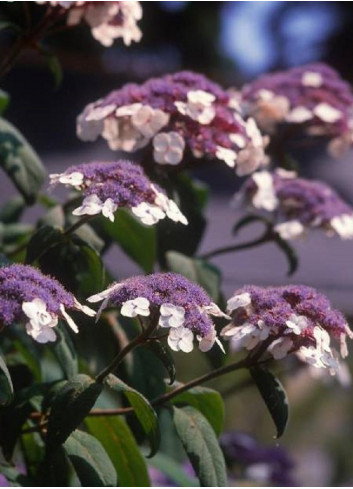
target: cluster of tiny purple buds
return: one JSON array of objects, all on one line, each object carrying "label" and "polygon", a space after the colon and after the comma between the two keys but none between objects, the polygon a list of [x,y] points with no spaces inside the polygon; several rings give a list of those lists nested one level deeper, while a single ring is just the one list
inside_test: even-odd
[{"label": "cluster of tiny purple buds", "polygon": [[121,315],[132,318],[138,316],[142,318],[150,317],[152,321],[158,321],[159,328],[169,328],[168,343],[172,350],[188,352],[193,350],[194,334],[199,342],[199,350],[208,351],[217,342],[222,347],[217,337],[214,325],[209,315],[230,318],[224,314],[201,287],[191,282],[183,276],[173,273],[157,273],[149,275],[133,277],[112,285],[107,289],[87,299],[91,303],[103,301],[98,314],[110,303],[120,307]]},{"label": "cluster of tiny purple buds", "polygon": [[340,156],[353,142],[353,95],[350,86],[342,80],[337,72],[325,64],[316,63],[309,65],[294,68],[284,71],[264,75],[243,87],[241,94],[242,104],[245,113],[255,118],[260,128],[266,132],[271,133],[278,129],[278,124],[289,124],[300,125],[308,134],[327,137],[331,139],[329,150],[333,156]]},{"label": "cluster of tiny purple buds", "polygon": [[327,298],[312,288],[301,285],[287,285],[289,286],[263,288],[254,286],[246,286],[236,291],[227,304],[227,313],[231,315],[232,319],[231,323],[222,330],[221,335],[226,338],[231,340],[231,349],[236,350],[243,347],[249,350],[265,345],[268,352],[276,359],[281,359],[294,351],[302,360],[317,368],[328,368],[331,374],[337,373],[339,369],[338,353],[331,345],[331,340],[338,340],[342,358],[348,356],[346,337],[352,338],[353,334],[344,317],[340,312],[332,308]]},{"label": "cluster of tiny purple buds", "polygon": [[125,45],[130,45],[132,41],[136,42],[140,41],[142,34],[136,22],[142,18],[142,10],[140,2],[134,1],[37,1],[38,4],[49,4],[52,9],[58,10],[59,16],[62,9],[66,15],[66,23],[70,26],[74,26],[79,24],[84,20],[91,28],[92,36],[104,46],[108,47],[112,45],[115,39],[122,38]]},{"label": "cluster of tiny purple buds", "polygon": [[134,152],[152,143],[155,162],[162,165],[177,165],[182,163],[186,149],[195,158],[207,157],[224,161],[228,166],[235,168],[238,175],[248,174],[268,162],[263,150],[268,140],[263,138],[253,118],[246,120],[242,118],[229,93],[200,74],[185,71],[149,80],[141,85],[129,84],[88,105],[77,119],[77,133],[79,138],[85,141],[94,141],[100,136],[106,139],[111,149]]},{"label": "cluster of tiny purple buds", "polygon": [[341,199],[335,191],[326,184],[320,181],[298,178],[294,172],[288,172],[280,169],[273,173],[262,171],[254,173],[245,183],[240,195],[256,209],[263,210],[276,213],[279,222],[274,229],[280,234],[283,239],[293,239],[302,235],[307,228],[322,228],[330,235],[336,234],[343,239],[353,239],[353,208]]},{"label": "cluster of tiny purple buds", "polygon": [[52,342],[56,340],[56,334],[54,330],[58,323],[59,318],[65,320],[74,332],[78,332],[77,326],[65,309],[77,310],[94,317],[95,312],[89,308],[80,304],[72,294],[64,289],[58,281],[42,274],[39,270],[31,266],[18,264],[13,264],[0,269],[0,325],[9,326],[14,323],[26,321],[26,331],[33,339],[40,343]]},{"label": "cluster of tiny purple buds", "polygon": [[167,216],[174,221],[185,225],[189,223],[174,201],[170,200],[160,188],[149,180],[140,166],[129,162],[120,160],[115,162],[95,162],[69,167],[64,173],[50,175],[51,184],[59,183],[71,186],[83,192],[84,198],[82,205],[73,211],[73,215],[95,215],[101,213],[113,222],[115,211],[119,208],[127,208],[146,225],[152,225]]}]

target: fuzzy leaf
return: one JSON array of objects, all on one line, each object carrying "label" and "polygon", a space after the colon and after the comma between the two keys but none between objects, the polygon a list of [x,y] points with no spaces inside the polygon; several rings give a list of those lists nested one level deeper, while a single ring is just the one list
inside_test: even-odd
[{"label": "fuzzy leaf", "polygon": [[162,363],[166,369],[169,375],[170,379],[170,386],[175,381],[176,375],[176,370],[173,357],[171,353],[169,348],[167,348],[164,344],[159,341],[154,341],[147,343],[147,347],[153,352]]}]

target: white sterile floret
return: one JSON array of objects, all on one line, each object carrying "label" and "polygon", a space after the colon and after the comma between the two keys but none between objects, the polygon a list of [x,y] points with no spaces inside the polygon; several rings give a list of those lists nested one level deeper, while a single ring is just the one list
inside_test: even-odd
[{"label": "white sterile floret", "polygon": [[110,198],[107,198],[103,204],[101,212],[102,212],[103,216],[108,218],[111,222],[114,222],[114,214],[118,207],[116,203]]},{"label": "white sterile floret", "polygon": [[143,224],[148,225],[152,225],[156,223],[160,220],[165,218],[165,213],[159,206],[151,204],[145,202],[141,202],[138,206],[131,208],[131,211],[140,219]]},{"label": "white sterile floret", "polygon": [[210,303],[210,304],[206,306],[202,306],[200,309],[210,315],[217,317],[222,317],[226,319],[232,319],[220,309],[217,304],[213,303]]},{"label": "white sterile floret", "polygon": [[237,145],[240,149],[244,148],[246,145],[246,138],[242,135],[238,133],[232,133],[234,134],[230,134],[229,137],[230,141]]},{"label": "white sterile floret", "polygon": [[108,116],[112,114],[116,109],[116,105],[111,104],[101,107],[95,107],[91,110],[89,112],[87,115],[85,120],[89,122],[92,121],[99,121],[104,119]]},{"label": "white sterile floret", "polygon": [[237,157],[237,156],[236,152],[231,149],[226,148],[221,146],[217,146],[216,148],[216,152],[215,154],[217,158],[225,162],[229,167],[234,168]]},{"label": "white sterile floret", "polygon": [[301,223],[297,220],[291,220],[293,221],[289,221],[278,224],[274,227],[274,230],[279,234],[282,239],[286,240],[290,240],[295,239],[303,235],[305,229],[302,223]]},{"label": "white sterile floret", "polygon": [[253,206],[259,209],[264,209],[268,211],[273,211],[277,208],[278,204],[278,200],[274,188],[272,175],[268,171],[263,171],[252,174],[252,178],[258,188],[255,194],[252,199]]},{"label": "white sterile floret", "polygon": [[292,314],[286,322],[287,329],[284,333],[293,333],[297,335],[300,335],[302,331],[306,329],[308,325],[308,321],[306,317],[304,316],[300,316],[293,314]]},{"label": "white sterile floret", "polygon": [[303,73],[302,77],[301,82],[303,86],[310,87],[319,88],[323,83],[323,79],[321,74],[317,72],[308,71],[308,72]]},{"label": "white sterile floret", "polygon": [[169,332],[168,339],[168,344],[173,351],[182,351],[188,353],[193,350],[193,342],[194,336],[192,331],[182,326],[176,328],[171,328]]},{"label": "white sterile floret", "polygon": [[268,90],[262,89],[257,92],[256,105],[251,110],[256,119],[257,124],[264,130],[271,133],[275,128],[276,124],[284,120],[290,109],[290,102],[286,96],[276,95],[272,92]]},{"label": "white sterile floret", "polygon": [[353,239],[353,215],[348,214],[344,214],[340,216],[337,216],[331,219],[330,224],[334,231],[343,239]]},{"label": "white sterile floret", "polygon": [[214,119],[215,115],[215,108],[211,105],[215,101],[215,97],[213,94],[206,92],[202,90],[196,90],[188,92],[187,97],[187,102],[176,101],[175,105],[180,113],[189,117],[197,121],[201,124],[208,124]]},{"label": "white sterile floret", "polygon": [[84,179],[84,175],[80,172],[74,172],[70,174],[61,173],[63,174],[53,174],[49,175],[50,180],[50,184],[54,184],[59,183],[76,187],[80,187],[83,183]]},{"label": "white sterile floret", "polygon": [[143,297],[138,297],[134,299],[124,302],[121,308],[121,315],[132,318],[138,316],[142,316],[146,317],[150,315],[150,310],[149,308],[150,304],[149,300]]},{"label": "white sterile floret", "polygon": [[152,107],[145,105],[147,106],[142,106],[131,115],[131,121],[133,125],[144,137],[151,138],[161,130],[164,126],[168,124],[170,116],[161,110],[157,109],[153,109]]},{"label": "white sterile floret", "polygon": [[180,210],[173,200],[169,199],[166,195],[158,191],[152,183],[151,188],[156,194],[155,204],[163,210],[167,216],[169,218],[175,222],[179,222],[187,226],[188,222],[186,217],[182,214]]},{"label": "white sterile floret", "polygon": [[312,119],[313,115],[312,111],[307,108],[303,106],[298,106],[294,108],[290,111],[290,112],[286,117],[287,122],[294,123],[302,123]]},{"label": "white sterile floret", "polygon": [[175,328],[179,327],[183,325],[185,320],[185,309],[180,306],[176,306],[170,303],[165,303],[160,306],[160,316],[158,324],[162,327],[166,327]]},{"label": "white sterile floret", "polygon": [[79,331],[78,327],[71,317],[71,316],[68,315],[63,304],[60,305],[60,310],[63,316],[68,324],[75,333],[78,333]]},{"label": "white sterile floret", "polygon": [[268,348],[269,351],[272,355],[275,360],[279,360],[284,358],[289,352],[292,348],[293,346],[293,342],[290,338],[286,337],[284,338],[280,338],[272,342]]},{"label": "white sterile floret", "polygon": [[154,157],[155,161],[160,164],[167,164],[174,165],[178,164],[182,160],[185,147],[185,142],[183,138],[179,133],[173,131],[168,133],[160,133],[156,135],[153,139]]},{"label": "white sterile floret", "polygon": [[206,336],[202,337],[201,336],[197,336],[197,340],[199,341],[199,347],[200,351],[205,352],[209,351],[216,342],[224,354],[225,352],[223,345],[217,337],[217,333],[214,327],[213,328]]},{"label": "white sterile floret", "polygon": [[101,212],[104,205],[103,203],[97,195],[93,194],[84,198],[84,199],[81,206],[77,208],[72,212],[73,214],[78,216],[85,215],[95,215],[100,213]]},{"label": "white sterile floret", "polygon": [[74,300],[76,309],[82,312],[90,317],[94,317],[96,314],[96,312],[94,310],[87,306],[83,305],[75,298]]},{"label": "white sterile floret", "polygon": [[321,119],[323,121],[329,123],[334,123],[338,121],[338,120],[342,118],[342,112],[326,103],[319,103],[313,110],[314,115]]},{"label": "white sterile floret", "polygon": [[243,293],[238,295],[237,295],[230,298],[227,302],[227,312],[231,313],[232,312],[237,309],[242,307],[246,307],[251,304],[251,297],[249,293]]},{"label": "white sterile floret", "polygon": [[104,124],[102,119],[96,120],[87,120],[87,118],[91,112],[91,111],[95,110],[94,104],[89,104],[84,111],[77,119],[77,134],[79,138],[83,141],[95,141],[102,132]]},{"label": "white sterile floret", "polygon": [[26,330],[27,334],[40,343],[45,343],[55,341],[56,335],[52,328],[56,326],[58,322],[58,317],[48,312],[45,302],[41,298],[36,298],[29,302],[23,302],[22,306],[22,310],[29,320],[26,326]]}]

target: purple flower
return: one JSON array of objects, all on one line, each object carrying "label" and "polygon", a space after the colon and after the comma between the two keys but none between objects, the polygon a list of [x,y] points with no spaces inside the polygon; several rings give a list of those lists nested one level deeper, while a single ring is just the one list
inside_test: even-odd
[{"label": "purple flower", "polygon": [[7,478],[3,475],[0,474],[0,487],[10,487],[10,483]]},{"label": "purple flower", "polygon": [[107,47],[112,45],[115,39],[122,38],[125,45],[130,45],[132,41],[136,42],[140,41],[142,34],[136,22],[142,18],[142,10],[140,2],[136,1],[100,1],[38,1],[35,3],[44,4],[50,4],[52,9],[62,10],[67,12],[67,25],[73,26],[85,21],[91,28],[92,36],[103,45]]},{"label": "purple flower", "polygon": [[187,224],[187,220],[173,201],[169,199],[157,185],[151,183],[140,166],[129,162],[120,160],[115,162],[95,162],[69,167],[63,174],[50,174],[51,184],[60,183],[71,186],[82,191],[85,197],[81,206],[73,211],[73,215],[95,215],[101,213],[113,222],[115,210],[122,207],[129,208],[145,225],[152,225],[167,216],[174,221]]},{"label": "purple flower", "polygon": [[248,174],[267,162],[264,152],[265,141],[259,131],[253,119],[244,120],[228,93],[202,75],[185,71],[149,80],[141,85],[129,84],[109,94],[104,98],[89,104],[78,118],[77,133],[82,140],[93,141],[100,135],[107,140],[110,149],[134,152],[152,143],[155,163],[166,165],[177,165],[181,163],[187,150],[196,158],[207,157],[221,160],[231,167],[235,167],[238,175]]},{"label": "purple flower", "polygon": [[328,368],[331,374],[335,374],[339,368],[338,354],[331,344],[331,340],[339,340],[342,357],[346,357],[348,353],[346,343],[346,337],[353,338],[353,334],[344,317],[339,311],[332,309],[328,299],[310,287],[299,285],[287,285],[289,286],[264,288],[253,286],[246,286],[236,291],[227,304],[227,311],[232,317],[232,322],[222,330],[222,336],[231,340],[231,345],[234,350],[244,346],[247,350],[252,350],[263,343],[267,344],[267,351],[276,359],[284,358],[289,353],[296,352],[302,360],[317,368]]},{"label": "purple flower", "polygon": [[280,234],[283,239],[292,239],[302,235],[309,228],[320,228],[326,231],[328,235],[336,234],[343,239],[353,239],[353,208],[342,200],[335,191],[323,182],[314,180],[308,180],[296,177],[295,173],[278,170],[275,174],[264,171],[254,173],[246,182],[240,195],[256,209],[275,212],[279,222],[275,227],[276,231]]},{"label": "purple flower", "polygon": [[56,335],[54,329],[57,325],[59,319],[64,319],[74,332],[78,332],[77,326],[68,314],[65,309],[78,310],[90,316],[96,315],[90,308],[81,305],[72,294],[65,290],[59,282],[52,278],[44,275],[35,267],[17,264],[4,267],[0,269],[0,325],[9,326],[15,322],[26,321],[26,330],[29,335],[38,342],[43,343],[55,341]]},{"label": "purple flower", "polygon": [[99,312],[105,308],[109,302],[121,308],[120,313],[127,317],[149,317],[158,322],[159,328],[169,328],[168,344],[175,351],[190,352],[193,348],[193,342],[195,333],[201,351],[208,351],[215,342],[219,343],[213,322],[208,315],[225,316],[202,288],[180,275],[173,273],[157,273],[151,275],[128,278],[122,282],[111,285],[108,289],[88,298],[89,303],[103,301]]},{"label": "purple flower", "polygon": [[240,465],[243,469],[244,477],[249,480],[253,480],[260,484],[268,485],[273,484],[277,486],[295,486],[297,485],[293,479],[291,472],[293,471],[294,464],[286,450],[277,446],[268,446],[260,444],[256,439],[246,433],[233,431],[222,434],[220,441],[227,463],[231,468],[235,465]]},{"label": "purple flower", "polygon": [[309,134],[331,138],[329,149],[334,156],[339,156],[352,142],[353,130],[352,119],[353,96],[350,86],[342,80],[337,72],[322,62],[270,74],[263,75],[255,81],[244,86],[241,93],[242,104],[246,113],[254,117],[260,128],[269,133],[274,132],[279,124],[291,124],[298,125]]}]

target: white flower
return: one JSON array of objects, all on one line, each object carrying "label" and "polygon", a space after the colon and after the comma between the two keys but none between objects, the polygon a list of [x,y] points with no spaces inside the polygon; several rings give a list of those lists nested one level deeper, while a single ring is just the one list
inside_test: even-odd
[{"label": "white flower", "polygon": [[27,334],[40,343],[54,342],[56,338],[56,333],[51,329],[58,325],[58,317],[48,312],[44,301],[38,297],[29,302],[23,302],[22,306],[22,310],[29,320],[26,326],[26,330]]},{"label": "white flower", "polygon": [[294,123],[302,123],[312,119],[313,115],[312,111],[307,108],[303,106],[298,106],[294,108],[293,108],[287,116],[286,118],[287,122]]},{"label": "white flower", "polygon": [[87,306],[83,305],[75,298],[74,300],[76,309],[82,312],[90,317],[94,317],[96,314],[96,312],[92,309]]},{"label": "white flower", "polygon": [[231,149],[225,148],[221,146],[217,146],[215,156],[219,159],[225,162],[229,167],[234,168],[237,157],[237,156],[236,152]]},{"label": "white flower", "polygon": [[323,79],[321,74],[317,72],[313,72],[310,71],[303,73],[302,77],[301,82],[303,86],[312,87],[318,88],[318,87],[322,86],[323,82]]},{"label": "white flower", "polygon": [[88,122],[95,121],[99,121],[104,119],[108,116],[112,114],[116,109],[116,105],[111,104],[101,107],[100,106],[92,108],[87,115],[85,119]]},{"label": "white flower", "polygon": [[180,306],[176,306],[170,303],[165,303],[160,306],[160,316],[158,324],[162,327],[166,327],[175,328],[179,327],[183,325],[185,320],[185,309]]},{"label": "white flower", "polygon": [[308,325],[307,317],[303,316],[299,316],[294,314],[292,314],[286,322],[286,326],[289,328],[284,332],[287,333],[293,333],[297,335],[300,335],[302,331],[306,329]]},{"label": "white flower", "polygon": [[122,304],[121,313],[124,316],[132,318],[137,316],[137,315],[146,317],[150,315],[150,311],[149,308],[150,304],[149,300],[143,297],[138,297],[134,299],[126,301]]},{"label": "white flower", "polygon": [[257,172],[252,175],[252,178],[256,184],[257,190],[255,194],[252,199],[253,206],[259,209],[264,209],[268,211],[274,211],[278,205],[278,200],[274,188],[272,175],[266,171],[260,171],[262,172]]},{"label": "white flower", "polygon": [[168,124],[170,116],[161,110],[157,109],[153,109],[152,107],[145,105],[147,106],[142,106],[136,111],[132,114],[131,121],[133,125],[143,136],[147,138],[151,138],[161,130],[164,126]]},{"label": "white flower", "polygon": [[53,174],[49,175],[50,180],[50,184],[52,184],[61,183],[66,185],[70,185],[74,187],[79,187],[83,184],[84,180],[84,175],[80,172],[74,172],[70,174]]},{"label": "white flower", "polygon": [[280,338],[272,342],[268,348],[269,351],[272,355],[275,360],[278,360],[283,358],[286,356],[293,346],[293,342],[290,338],[286,337],[284,338]]},{"label": "white flower", "polygon": [[337,109],[333,107],[326,103],[319,103],[313,110],[314,115],[321,119],[323,121],[329,123],[334,123],[338,121],[338,120],[342,118],[342,112]]},{"label": "white flower", "polygon": [[148,225],[152,225],[156,223],[160,220],[165,218],[165,213],[159,206],[151,204],[145,202],[141,202],[138,206],[131,208],[131,211],[141,220],[143,224]]},{"label": "white flower", "polygon": [[75,333],[77,333],[79,332],[78,328],[76,324],[71,317],[71,316],[68,315],[63,304],[60,305],[60,310],[63,316],[68,324]]},{"label": "white flower", "polygon": [[110,198],[107,198],[103,204],[101,211],[104,217],[108,217],[111,222],[114,222],[114,214],[118,207],[116,203]]},{"label": "white flower", "polygon": [[157,163],[174,165],[178,164],[182,160],[185,147],[185,142],[183,138],[179,133],[173,131],[168,133],[160,133],[155,136],[153,140],[154,154],[154,158]]},{"label": "white flower", "polygon": [[169,218],[175,222],[180,222],[185,225],[189,224],[186,217],[182,214],[180,210],[173,200],[169,199],[166,195],[158,191],[152,183],[151,187],[153,191],[154,191],[156,195],[155,204],[162,209]]},{"label": "white flower", "polygon": [[87,118],[91,112],[95,110],[94,104],[92,103],[87,106],[82,114],[79,115],[77,119],[77,135],[81,140],[86,141],[95,141],[100,134],[102,133],[103,129],[103,119],[95,120],[87,120]]},{"label": "white flower", "polygon": [[330,224],[331,226],[342,239],[353,239],[353,215],[349,214],[342,214],[344,215],[334,217],[330,220]]},{"label": "white flower", "polygon": [[103,301],[96,315],[96,321],[97,323],[99,319],[102,312],[106,307],[109,301],[109,300],[111,293],[121,287],[122,285],[121,283],[117,283],[113,285],[104,290],[97,294],[95,294],[87,298],[87,301],[93,303]]},{"label": "white flower", "polygon": [[351,131],[348,131],[342,135],[335,138],[331,140],[328,146],[328,150],[331,156],[335,158],[339,158],[343,157],[346,152],[348,151],[352,144],[353,140],[353,135]]},{"label": "white flower", "polygon": [[199,347],[200,351],[205,352],[209,351],[213,346],[215,342],[216,342],[224,354],[225,352],[223,345],[217,337],[217,334],[215,328],[213,327],[209,334],[203,337],[199,336],[197,336],[197,340],[199,341]]},{"label": "white flower", "polygon": [[222,317],[226,319],[232,319],[220,309],[217,304],[213,303],[210,303],[210,304],[206,306],[202,306],[201,310],[205,312],[210,315],[217,317]]},{"label": "white flower", "polygon": [[249,323],[245,323],[241,326],[234,326],[232,323],[224,328],[221,333],[221,335],[227,337],[231,337],[232,343],[232,350],[234,345],[237,350],[243,347],[249,350],[254,348],[262,341],[268,338],[270,332],[270,328],[265,325],[263,321],[259,321],[257,325]]},{"label": "white flower", "polygon": [[251,304],[251,297],[249,293],[244,293],[237,295],[230,298],[227,302],[227,312],[231,313],[232,312],[237,309],[246,307]]},{"label": "white flower", "polygon": [[285,222],[278,224],[274,227],[274,230],[279,234],[282,239],[286,240],[290,240],[295,239],[303,235],[305,229],[303,225],[303,224],[296,220],[292,220],[292,221]]},{"label": "white flower", "polygon": [[201,124],[208,124],[214,119],[215,115],[215,108],[211,105],[215,101],[215,97],[213,94],[206,92],[202,90],[196,90],[188,92],[187,97],[187,102],[176,101],[174,103],[180,113],[189,117],[197,121]]},{"label": "white flower", "polygon": [[194,336],[192,331],[182,326],[170,329],[168,337],[168,344],[173,351],[182,351],[188,353],[193,350],[193,342]]},{"label": "white flower", "polygon": [[276,124],[284,120],[290,109],[290,102],[287,97],[280,95],[276,95],[272,92],[268,90],[262,89],[257,92],[257,99],[255,105],[251,111],[255,117],[258,125],[264,130],[268,132],[272,132]]},{"label": "white flower", "polygon": [[96,194],[92,194],[84,198],[84,199],[81,206],[77,208],[72,212],[73,214],[78,216],[85,215],[94,215],[99,214],[102,210],[104,204]]}]

